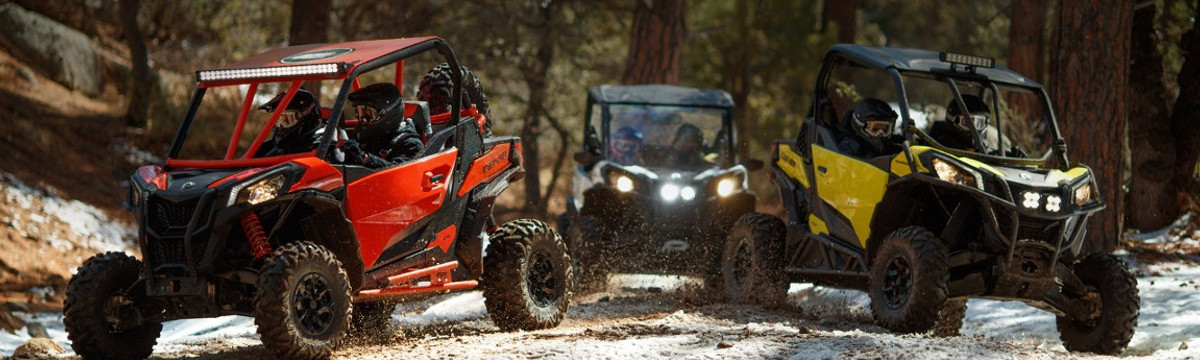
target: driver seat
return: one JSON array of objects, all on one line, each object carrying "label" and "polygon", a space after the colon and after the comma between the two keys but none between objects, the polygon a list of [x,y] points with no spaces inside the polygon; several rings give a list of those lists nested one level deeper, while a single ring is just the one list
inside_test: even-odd
[{"label": "driver seat", "polygon": [[429,107],[427,101],[405,101],[405,113],[407,117],[411,119],[424,144],[428,144],[432,134],[432,130]]}]

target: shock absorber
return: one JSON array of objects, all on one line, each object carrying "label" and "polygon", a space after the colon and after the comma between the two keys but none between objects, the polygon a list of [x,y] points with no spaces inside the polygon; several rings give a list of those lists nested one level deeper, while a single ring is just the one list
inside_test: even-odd
[{"label": "shock absorber", "polygon": [[272,251],[259,217],[253,212],[250,212],[241,219],[241,224],[253,254],[257,260],[271,253]]}]

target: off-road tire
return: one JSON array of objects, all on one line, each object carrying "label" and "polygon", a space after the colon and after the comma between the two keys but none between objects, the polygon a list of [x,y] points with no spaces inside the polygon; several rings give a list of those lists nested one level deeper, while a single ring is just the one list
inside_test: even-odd
[{"label": "off-road tire", "polygon": [[[275,250],[265,262],[259,276],[254,303],[255,322],[262,341],[267,348],[275,352],[280,358],[295,359],[323,359],[328,357],[344,338],[351,324],[352,302],[351,289],[347,275],[335,255],[326,248],[308,241],[301,241],[284,245]],[[316,310],[297,307],[297,305],[321,306]]]},{"label": "off-road tire", "polygon": [[[451,75],[451,69],[448,63],[442,63],[429,70],[422,78],[419,84],[417,95],[418,100],[427,102],[433,115],[451,111],[451,103],[453,88],[453,81]],[[477,111],[487,117],[484,131],[491,133],[492,121],[488,100],[481,82],[476,75],[465,66],[461,66],[463,83],[462,108],[465,109],[473,105],[477,107]]]},{"label": "off-road tire", "polygon": [[604,249],[600,246],[611,239],[598,219],[593,216],[581,216],[579,223],[579,236],[573,239],[570,253],[573,261],[573,265],[575,285],[573,290],[578,293],[588,293],[605,291],[611,270],[611,266],[605,259]]},{"label": "off-road tire", "polygon": [[780,304],[784,301],[789,284],[784,275],[783,245],[785,240],[786,229],[782,220],[772,215],[752,212],[743,216],[735,222],[726,240],[721,265],[722,280],[725,297],[731,301],[741,303],[756,303],[761,305],[772,306]]},{"label": "off-road tire", "polygon": [[482,284],[486,307],[495,325],[504,331],[542,329],[557,326],[563,318],[568,307],[571,293],[569,286],[572,282],[571,260],[564,243],[556,231],[543,222],[536,220],[521,219],[508,222],[491,234],[484,265]]},{"label": "off-road tire", "polygon": [[967,300],[962,299],[958,300],[948,300],[938,314],[937,322],[932,332],[935,337],[952,337],[959,336],[962,325],[966,314],[967,306]]},{"label": "off-road tire", "polygon": [[[85,359],[142,359],[150,356],[162,329],[162,323],[146,320],[135,329],[113,333],[112,325],[106,319],[106,308],[113,296],[124,292],[136,283],[142,270],[143,263],[127,254],[116,252],[108,252],[93,256],[83,263],[67,285],[63,321],[73,350]],[[143,314],[155,313],[147,306],[156,306],[144,302],[144,287],[139,287],[134,294],[125,293],[136,300],[140,297],[143,303],[135,303],[130,310],[141,310]]]},{"label": "off-road tire", "polygon": [[897,333],[919,333],[933,330],[937,321],[937,317],[947,301],[949,276],[946,246],[933,233],[919,226],[900,228],[888,235],[878,249],[871,267],[868,292],[871,300],[871,309],[877,324]]},{"label": "off-road tire", "polygon": [[1101,304],[1099,318],[1089,321],[1081,321],[1061,316],[1057,317],[1057,327],[1066,350],[1088,352],[1106,355],[1118,354],[1126,348],[1136,327],[1140,309],[1140,299],[1136,279],[1125,264],[1113,255],[1107,254],[1093,254],[1077,262],[1074,267],[1074,272],[1084,284],[1093,287],[1099,292]]},{"label": "off-road tire", "polygon": [[395,310],[398,303],[394,301],[376,301],[372,302],[364,302],[355,304],[352,311],[351,326],[350,331],[352,336],[360,336],[377,337],[383,335],[387,335],[391,322],[391,316]]}]

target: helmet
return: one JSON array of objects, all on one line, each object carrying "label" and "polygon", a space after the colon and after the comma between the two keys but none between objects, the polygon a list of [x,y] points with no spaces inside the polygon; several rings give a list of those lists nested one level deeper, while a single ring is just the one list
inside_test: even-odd
[{"label": "helmet", "polygon": [[883,151],[883,139],[888,137],[892,134],[895,123],[898,116],[888,103],[875,98],[867,98],[858,102],[846,115],[845,124],[850,127],[857,136],[868,143],[878,151]]},{"label": "helmet", "polygon": [[978,97],[974,95],[962,95],[962,99],[966,106],[967,111],[964,113],[958,101],[953,100],[947,105],[946,121],[954,124],[956,128],[964,132],[973,131],[983,131],[986,127],[988,123],[989,112],[985,103]]},{"label": "helmet", "polygon": [[673,146],[678,149],[691,150],[699,150],[705,145],[702,130],[692,124],[684,123],[676,130]]},{"label": "helmet", "polygon": [[[275,123],[276,135],[280,137],[286,136],[300,129],[306,129],[315,128],[320,119],[319,103],[316,97],[311,93],[303,89],[299,88]],[[274,112],[287,93],[283,91],[258,108],[259,109],[268,112]]]},{"label": "helmet", "polygon": [[643,142],[643,133],[630,126],[623,126],[614,132],[612,138],[610,146],[611,146],[614,156],[619,163],[627,164],[631,163],[634,158],[641,149]]},{"label": "helmet", "polygon": [[356,136],[362,141],[365,137],[386,136],[387,132],[375,130],[396,128],[403,119],[403,102],[399,90],[395,85],[388,83],[376,83],[359,89],[349,94],[348,99],[354,107],[359,129]]}]

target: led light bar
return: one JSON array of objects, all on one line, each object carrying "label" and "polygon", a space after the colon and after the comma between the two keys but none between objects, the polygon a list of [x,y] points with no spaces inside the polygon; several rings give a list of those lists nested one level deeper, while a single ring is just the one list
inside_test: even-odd
[{"label": "led light bar", "polygon": [[197,71],[197,77],[200,82],[232,80],[287,77],[295,76],[316,75],[337,75],[344,71],[344,64],[340,63],[329,63],[325,64],[320,64],[256,68],[213,70]]},{"label": "led light bar", "polygon": [[945,52],[941,52],[939,55],[940,60],[954,64],[971,66],[976,67],[980,67],[993,68],[995,65],[995,59],[977,56],[951,53]]}]

